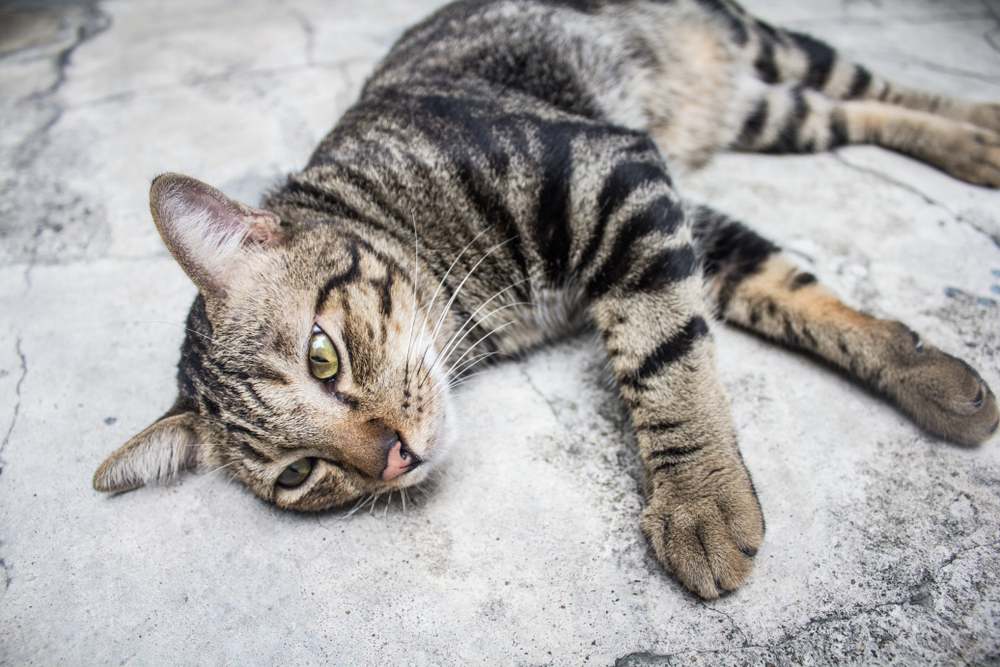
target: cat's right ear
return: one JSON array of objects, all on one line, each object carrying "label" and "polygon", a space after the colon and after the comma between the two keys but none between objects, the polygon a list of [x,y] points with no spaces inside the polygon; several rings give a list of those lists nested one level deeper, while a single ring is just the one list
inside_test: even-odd
[{"label": "cat's right ear", "polygon": [[222,192],[198,180],[179,174],[167,173],[154,178],[150,191],[150,206],[153,218],[161,237],[173,256],[207,298],[225,296],[234,269],[245,253],[280,244],[285,236],[275,213],[251,207],[226,197]]},{"label": "cat's right ear", "polygon": [[151,483],[168,482],[184,471],[194,469],[198,461],[198,439],[195,427],[197,415],[189,411],[180,411],[175,409],[163,416],[131,439],[107,458],[96,471],[93,478],[93,488],[100,492],[117,493],[132,490]]}]

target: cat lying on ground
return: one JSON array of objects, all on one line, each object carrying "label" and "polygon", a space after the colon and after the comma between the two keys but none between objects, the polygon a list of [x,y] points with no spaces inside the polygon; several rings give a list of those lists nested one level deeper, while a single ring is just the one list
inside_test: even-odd
[{"label": "cat lying on ground", "polygon": [[105,460],[93,478],[96,489],[117,493],[194,468],[225,466],[257,495],[284,508],[318,510],[421,483],[457,435],[449,399],[454,384],[480,366],[520,354],[586,324],[599,332],[622,400],[631,418],[648,481],[641,525],[660,563],[704,599],[735,589],[746,579],[764,534],[763,514],[737,444],[726,396],[716,371],[712,332],[714,316],[825,360],[886,397],[929,432],[965,446],[982,442],[998,429],[996,397],[972,367],[932,346],[900,322],[877,319],[849,307],[786,259],[775,244],[720,212],[681,199],[670,170],[697,168],[722,149],[781,153],[823,151],[848,144],[872,143],[911,155],[972,184],[1000,186],[1000,106],[965,102],[899,87],[844,59],[821,41],[756,20],[731,0],[499,0],[459,2],[446,7],[403,35],[366,84],[360,98],[319,146],[307,165],[253,209],[194,179],[169,173],[156,178],[149,194],[154,221],[166,245],[200,290],[187,319],[174,407]]}]

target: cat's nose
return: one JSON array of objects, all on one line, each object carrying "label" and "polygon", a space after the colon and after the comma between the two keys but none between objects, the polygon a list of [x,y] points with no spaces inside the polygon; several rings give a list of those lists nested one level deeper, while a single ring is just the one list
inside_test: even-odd
[{"label": "cat's nose", "polygon": [[423,461],[406,446],[402,439],[397,438],[387,451],[386,456],[386,463],[381,475],[382,481],[390,481],[418,467]]}]

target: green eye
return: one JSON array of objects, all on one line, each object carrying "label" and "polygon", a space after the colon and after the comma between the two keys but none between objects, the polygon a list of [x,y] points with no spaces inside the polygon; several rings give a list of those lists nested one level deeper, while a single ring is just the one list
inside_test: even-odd
[{"label": "green eye", "polygon": [[277,484],[284,488],[295,488],[301,485],[309,476],[313,468],[313,459],[308,458],[304,458],[294,462],[284,469],[277,479]]},{"label": "green eye", "polygon": [[328,335],[320,331],[314,333],[310,339],[308,360],[311,374],[319,380],[328,380],[336,376],[339,369],[339,359],[336,349]]}]

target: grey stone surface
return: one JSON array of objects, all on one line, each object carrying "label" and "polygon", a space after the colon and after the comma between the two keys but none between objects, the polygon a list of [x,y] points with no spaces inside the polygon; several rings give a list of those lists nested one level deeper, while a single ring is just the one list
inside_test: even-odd
[{"label": "grey stone surface", "polygon": [[[366,73],[404,27],[431,9],[434,1],[108,1],[89,3],[9,3],[0,8],[0,654],[2,664],[468,664],[495,663],[580,665],[901,663],[980,664],[1000,661],[1000,454],[996,441],[969,451],[934,442],[889,407],[830,371],[735,330],[719,330],[720,366],[768,521],[767,538],[747,587],[710,605],[688,596],[652,559],[638,529],[638,468],[620,408],[605,385],[598,348],[582,337],[481,376],[459,395],[465,437],[435,486],[414,506],[379,504],[353,515],[293,516],[260,503],[217,472],[109,499],[90,490],[90,474],[108,452],[168,407],[183,315],[194,290],[163,250],[145,209],[149,179],[162,170],[186,171],[251,201],[286,172],[302,165],[313,146],[355,96]],[[834,154],[799,157],[725,156],[687,182],[689,191],[767,230],[852,303],[905,320],[938,344],[972,362],[996,389],[1000,382],[1000,194],[963,185],[913,161],[872,148],[850,148]],[[749,5],[769,18],[812,31],[900,81],[984,100],[1000,100],[1000,8],[976,1],[756,0]]]}]

